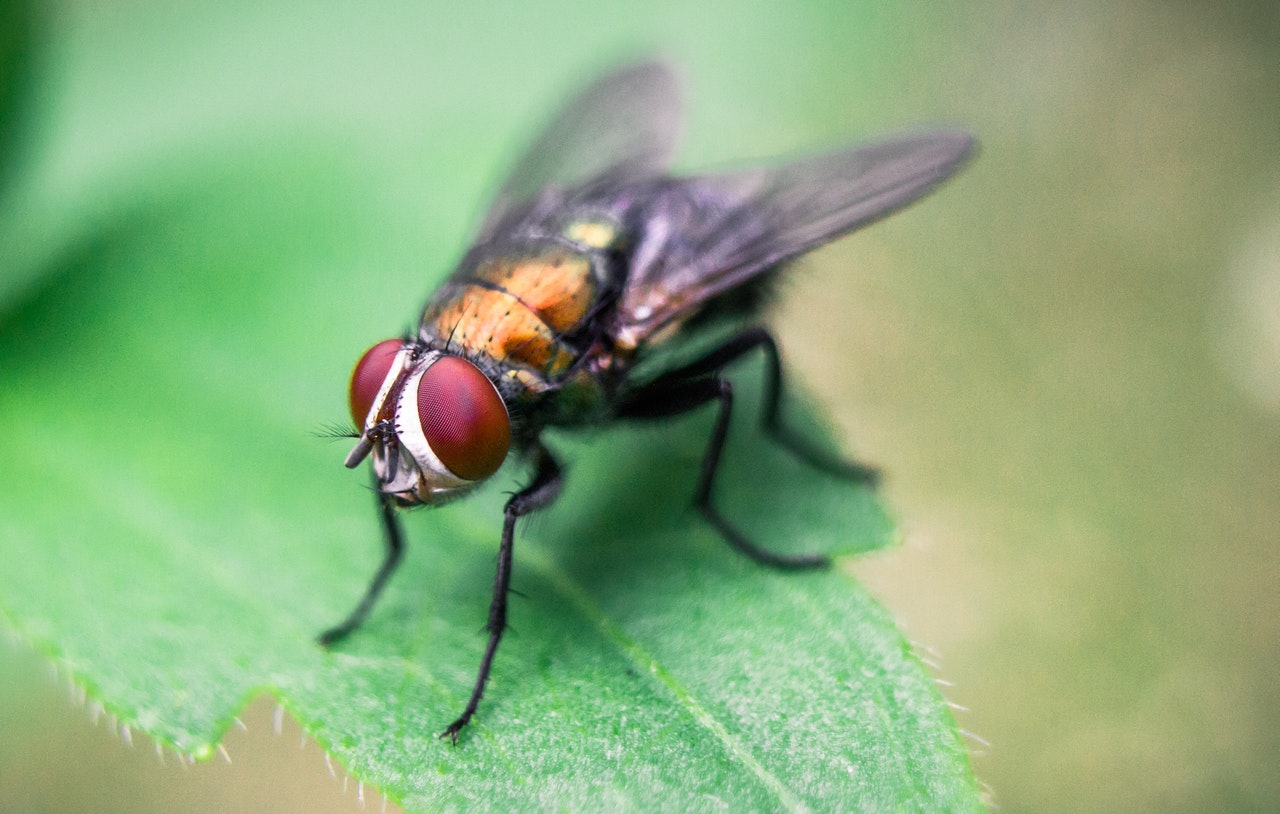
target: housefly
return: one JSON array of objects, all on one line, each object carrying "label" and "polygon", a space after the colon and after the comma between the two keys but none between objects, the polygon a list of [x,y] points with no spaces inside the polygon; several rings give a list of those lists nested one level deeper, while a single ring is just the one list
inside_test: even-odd
[{"label": "housefly", "polygon": [[561,468],[539,438],[543,429],[667,417],[711,405],[718,415],[703,455],[693,503],[731,546],[763,564],[787,570],[827,566],[824,555],[780,555],[750,539],[716,509],[711,492],[728,427],[734,389],[721,369],[742,356],[758,351],[767,365],[762,424],[769,434],[805,461],[847,477],[870,481],[873,471],[825,456],[786,430],[776,414],[781,387],[780,355],[772,336],[762,328],[745,329],[693,360],[652,375],[636,367],[657,350],[697,336],[719,314],[748,315],[770,277],[788,261],[916,200],[954,172],[972,152],[973,140],[963,132],[934,130],[766,167],[716,174],[676,176],[667,173],[680,119],[677,82],[669,67],[651,62],[627,67],[596,82],[571,101],[520,159],[453,274],[428,298],[416,335],[379,341],[360,358],[351,376],[348,401],[359,439],[344,463],[351,468],[371,458],[386,554],[360,602],[345,620],[318,637],[328,647],[351,633],[363,622],[402,557],[403,537],[396,508],[447,503],[465,495],[495,473],[512,452],[530,465],[533,479],[507,500],[487,628],[488,640],[470,697],[463,711],[440,735],[453,741],[477,710],[506,622],[516,520],[551,503],[561,489]]}]

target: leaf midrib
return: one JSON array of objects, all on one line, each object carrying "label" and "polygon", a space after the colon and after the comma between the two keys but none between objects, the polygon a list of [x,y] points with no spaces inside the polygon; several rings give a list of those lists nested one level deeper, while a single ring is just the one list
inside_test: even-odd
[{"label": "leaf midrib", "polygon": [[[653,676],[698,725],[706,730],[723,745],[727,753],[739,762],[775,796],[780,806],[788,811],[805,812],[810,810],[776,775],[767,769],[754,753],[686,687],[664,668],[659,660],[621,630],[590,596],[581,584],[573,579],[552,557],[531,546],[526,546],[521,552],[521,565],[530,567],[541,576],[591,624],[609,645],[641,672]],[[480,550],[491,551],[492,547],[482,542],[485,531],[493,531],[487,526],[473,521],[474,532],[464,535],[468,545]]]}]

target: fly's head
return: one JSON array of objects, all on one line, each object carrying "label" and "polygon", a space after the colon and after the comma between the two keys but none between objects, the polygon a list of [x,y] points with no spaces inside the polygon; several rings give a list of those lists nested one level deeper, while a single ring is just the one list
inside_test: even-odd
[{"label": "fly's head", "polygon": [[395,338],[377,343],[362,356],[353,370],[349,392],[351,414],[361,432],[358,443],[345,460],[346,467],[353,468],[371,454],[380,490],[405,504],[441,504],[466,493],[499,469],[511,445],[511,425],[506,405],[491,380],[473,362]]}]

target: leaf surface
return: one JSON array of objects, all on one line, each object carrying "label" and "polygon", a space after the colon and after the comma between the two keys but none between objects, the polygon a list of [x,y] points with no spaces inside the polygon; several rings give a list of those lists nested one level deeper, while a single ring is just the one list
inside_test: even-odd
[{"label": "leaf surface", "polygon": [[[562,499],[518,530],[512,620],[479,714],[455,749],[435,737],[464,705],[479,660],[504,496],[525,477],[517,461],[473,499],[440,510],[408,512],[409,556],[365,628],[329,653],[313,637],[352,607],[377,564],[382,546],[366,478],[340,466],[348,447],[316,436],[327,423],[343,419],[348,367],[371,342],[402,331],[457,252],[473,179],[444,171],[478,159],[443,131],[432,142],[438,183],[423,208],[405,212],[384,181],[337,148],[276,141],[192,157],[189,167],[95,181],[91,203],[36,197],[0,213],[1,261],[13,276],[0,313],[0,533],[0,614],[124,723],[171,747],[206,759],[248,699],[270,692],[349,770],[412,810],[493,808],[641,809],[974,808],[979,799],[956,728],[935,688],[884,610],[843,572],[779,575],[732,552],[688,506],[711,415],[547,438],[568,467]],[[872,493],[811,471],[757,432],[758,359],[734,367],[741,397],[716,496],[727,515],[759,541],[786,551],[867,552],[894,541],[894,528]],[[821,433],[800,398],[786,412],[809,431]]]}]

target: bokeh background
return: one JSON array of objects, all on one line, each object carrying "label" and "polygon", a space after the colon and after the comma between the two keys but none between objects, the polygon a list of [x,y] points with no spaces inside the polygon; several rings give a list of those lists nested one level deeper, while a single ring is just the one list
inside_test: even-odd
[{"label": "bokeh background", "polygon": [[[390,247],[318,269],[314,297],[358,297],[373,285],[412,292],[415,267],[436,269],[453,257],[410,257],[413,228],[465,234],[513,152],[569,89],[628,56],[661,51],[685,67],[692,102],[681,166],[694,169],[812,148],[931,122],[964,125],[980,136],[984,152],[962,177],[924,205],[811,256],[785,286],[774,321],[789,358],[857,454],[886,470],[885,495],[904,525],[905,546],[852,566],[936,662],[962,727],[973,734],[974,768],[1004,811],[1280,809],[1280,500],[1280,9],[1273,3],[1072,3],[831,4],[654,2],[622,8],[583,3],[222,3],[69,1],[5,7],[3,63],[23,99],[0,140],[20,158],[0,171],[0,213],[12,223],[64,203],[63,234],[110,216],[140,183],[167,184],[290,144],[331,156],[334,176],[370,175],[370,199],[345,202],[352,214],[386,216]],[[275,736],[270,701],[252,705],[226,743],[231,759],[180,769],[136,735],[131,747],[90,718],[35,654],[6,643],[0,651],[0,811],[352,811],[358,788],[330,777],[318,748],[300,743],[291,721]],[[5,272],[11,292],[49,248],[31,241],[31,263]]]}]

